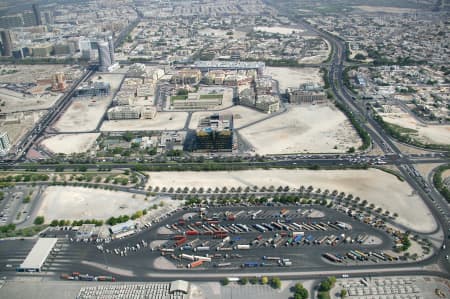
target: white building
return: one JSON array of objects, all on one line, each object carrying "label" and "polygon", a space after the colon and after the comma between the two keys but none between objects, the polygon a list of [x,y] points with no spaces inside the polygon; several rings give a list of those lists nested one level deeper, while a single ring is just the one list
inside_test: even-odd
[{"label": "white building", "polygon": [[0,156],[5,155],[7,154],[11,147],[11,143],[9,138],[7,132],[0,132]]}]

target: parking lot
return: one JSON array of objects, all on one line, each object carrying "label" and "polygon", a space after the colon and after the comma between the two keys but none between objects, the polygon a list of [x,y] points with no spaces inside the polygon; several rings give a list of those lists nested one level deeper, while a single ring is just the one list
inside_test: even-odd
[{"label": "parking lot", "polygon": [[[205,269],[216,272],[244,268],[254,270],[263,267],[267,270],[288,267],[295,269],[315,267],[338,267],[344,265],[360,265],[397,262],[397,258],[390,258],[393,241],[385,232],[374,228],[334,210],[317,205],[305,207],[301,206],[271,207],[217,207],[205,209],[197,208],[180,210],[159,223],[149,224],[139,233],[129,237],[96,245],[98,251],[120,263],[128,263],[136,258],[145,256],[153,258],[152,267],[158,270],[177,269],[191,271],[198,269]],[[339,254],[332,254],[328,252],[339,252]]]},{"label": "parking lot", "polygon": [[18,223],[28,218],[32,203],[37,193],[33,188],[22,186],[17,186],[10,188],[6,188],[2,190],[3,194],[3,200],[0,201],[0,225],[6,225],[12,223]]}]

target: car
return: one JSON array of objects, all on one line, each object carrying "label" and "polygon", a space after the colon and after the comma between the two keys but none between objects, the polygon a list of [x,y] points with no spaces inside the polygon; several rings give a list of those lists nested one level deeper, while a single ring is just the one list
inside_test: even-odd
[{"label": "car", "polygon": [[347,274],[342,274],[342,278],[347,278],[350,276]]}]

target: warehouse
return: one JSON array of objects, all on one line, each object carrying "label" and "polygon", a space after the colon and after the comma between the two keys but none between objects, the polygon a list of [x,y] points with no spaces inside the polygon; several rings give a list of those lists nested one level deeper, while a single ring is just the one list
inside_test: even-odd
[{"label": "warehouse", "polygon": [[48,256],[57,242],[58,238],[39,238],[38,240],[24,261],[19,267],[16,271],[23,272],[40,272],[43,265]]}]

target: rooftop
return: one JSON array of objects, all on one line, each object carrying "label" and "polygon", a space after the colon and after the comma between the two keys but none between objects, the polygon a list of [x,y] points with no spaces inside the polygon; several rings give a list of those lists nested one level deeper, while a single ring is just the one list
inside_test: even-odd
[{"label": "rooftop", "polygon": [[38,240],[24,261],[20,266],[21,269],[40,269],[44,263],[46,259],[56,243],[58,239],[56,238],[39,238]]}]

